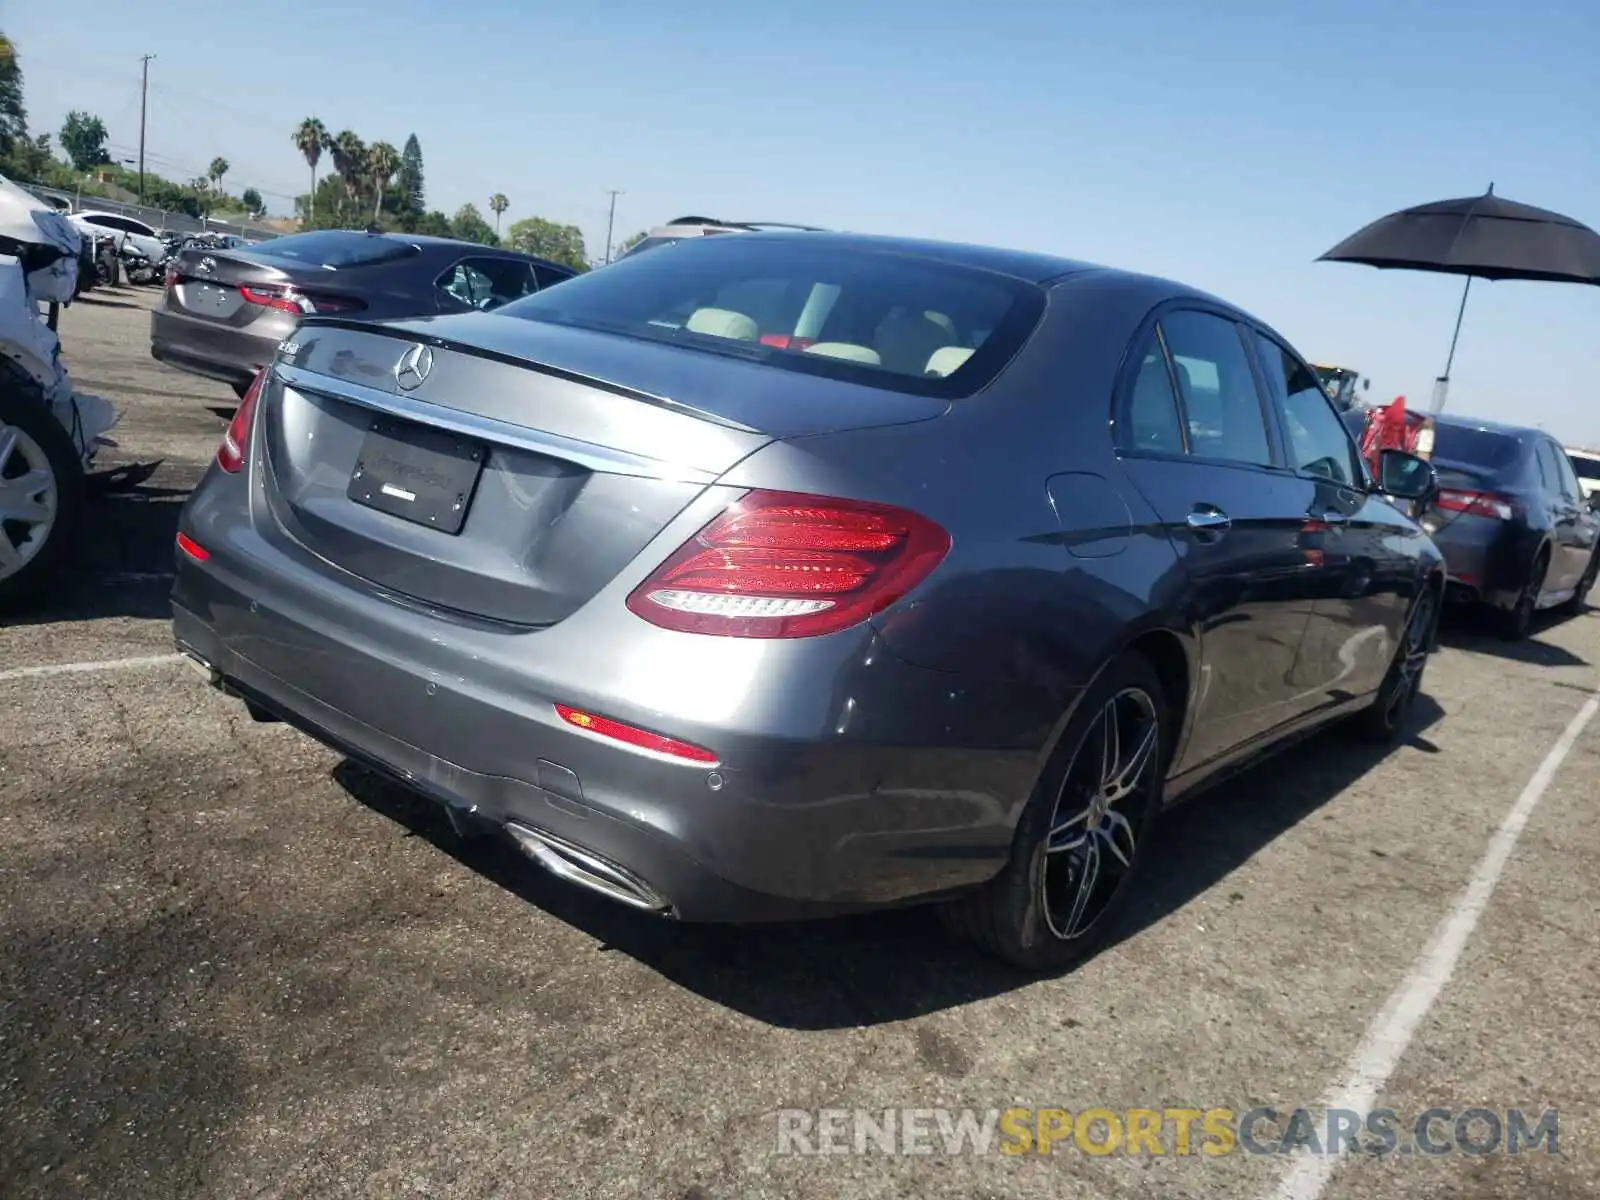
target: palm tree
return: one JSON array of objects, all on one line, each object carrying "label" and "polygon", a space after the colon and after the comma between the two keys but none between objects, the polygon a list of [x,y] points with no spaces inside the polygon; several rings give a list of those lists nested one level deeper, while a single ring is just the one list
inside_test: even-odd
[{"label": "palm tree", "polygon": [[385,193],[391,179],[399,168],[401,159],[398,151],[389,143],[381,141],[373,144],[367,155],[367,166],[375,196],[373,215],[374,223],[379,218]]},{"label": "palm tree", "polygon": [[328,133],[322,122],[314,117],[308,117],[300,123],[292,136],[293,145],[303,153],[311,174],[311,188],[308,194],[307,222],[314,216],[314,203],[316,187],[316,171],[323,149],[328,143]]},{"label": "palm tree", "polygon": [[224,158],[219,156],[213,159],[209,165],[208,176],[219,192],[221,178],[230,170],[230,163]]},{"label": "palm tree", "polygon": [[351,201],[355,199],[361,179],[367,169],[365,144],[353,131],[343,130],[333,138],[328,146],[337,173],[343,182],[347,198]]},{"label": "palm tree", "polygon": [[498,239],[502,214],[509,208],[509,201],[503,193],[496,193],[489,199],[489,206],[496,217],[495,232]]}]

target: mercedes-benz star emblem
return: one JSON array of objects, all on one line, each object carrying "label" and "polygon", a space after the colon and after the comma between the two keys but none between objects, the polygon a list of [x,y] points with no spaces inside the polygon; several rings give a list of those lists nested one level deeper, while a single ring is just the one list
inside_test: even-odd
[{"label": "mercedes-benz star emblem", "polygon": [[433,366],[433,355],[431,349],[425,345],[417,344],[406,351],[395,365],[394,376],[397,383],[403,390],[412,390],[419,386],[428,376]]}]

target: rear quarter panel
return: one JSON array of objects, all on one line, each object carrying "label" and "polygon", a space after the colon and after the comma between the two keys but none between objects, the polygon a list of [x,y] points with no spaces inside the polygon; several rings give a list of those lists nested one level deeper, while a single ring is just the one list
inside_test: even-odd
[{"label": "rear quarter panel", "polygon": [[1062,708],[1118,648],[1149,627],[1174,626],[1186,584],[1174,552],[1145,501],[1125,480],[1112,449],[1108,417],[1113,385],[1128,340],[1154,301],[1148,282],[1096,275],[1057,284],[1040,326],[1012,363],[984,392],[953,403],[945,416],[910,424],[786,439],[761,450],[722,478],[724,483],[843,496],[901,505],[936,521],[953,535],[950,555],[926,582],[874,619],[888,649],[910,662],[960,677],[1013,681],[1043,688]]}]

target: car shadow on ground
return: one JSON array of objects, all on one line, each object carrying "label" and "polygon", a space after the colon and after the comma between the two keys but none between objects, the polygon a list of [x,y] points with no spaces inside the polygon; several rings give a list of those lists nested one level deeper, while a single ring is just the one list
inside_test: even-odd
[{"label": "car shadow on ground", "polygon": [[[1020,988],[1037,978],[990,959],[947,935],[933,910],[925,906],[816,921],[740,927],[689,925],[649,917],[551,878],[500,837],[460,838],[439,805],[346,759],[333,775],[351,796],[525,901],[595,937],[602,951],[622,952],[705,998],[777,1027],[814,1030],[854,1027],[904,1020]],[[1247,771],[1162,815],[1148,853],[1160,868],[1146,872],[1142,890],[1126,910],[1112,945],[1166,918],[1331,800],[1381,761],[1388,750],[1354,741],[1335,729],[1309,739],[1288,759]],[[1424,732],[1444,714],[1425,694],[1414,709],[1408,741],[1413,747],[1435,753]]]},{"label": "car shadow on ground", "polygon": [[1565,648],[1540,639],[1542,634],[1570,622],[1594,619],[1598,611],[1592,608],[1577,616],[1553,612],[1544,612],[1536,615],[1532,628],[1527,636],[1515,641],[1504,640],[1494,629],[1495,614],[1486,609],[1461,609],[1447,608],[1439,629],[1439,641],[1441,645],[1471,653],[1497,657],[1541,667],[1590,666],[1587,660]]},{"label": "car shadow on ground", "polygon": [[79,296],[75,302],[94,307],[99,307],[123,309],[136,309],[146,307],[135,302],[88,293]]},{"label": "car shadow on ground", "polygon": [[167,619],[171,612],[168,597],[172,583],[178,517],[191,488],[150,482],[160,464],[134,464],[91,477],[91,496],[80,541],[32,605],[7,614],[7,624],[40,624],[114,617]]}]

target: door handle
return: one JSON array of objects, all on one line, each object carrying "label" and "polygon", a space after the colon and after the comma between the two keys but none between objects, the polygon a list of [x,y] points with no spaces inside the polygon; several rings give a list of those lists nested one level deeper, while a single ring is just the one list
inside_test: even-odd
[{"label": "door handle", "polygon": [[1320,519],[1325,524],[1331,526],[1343,526],[1348,524],[1350,519],[1348,515],[1338,510],[1331,509],[1322,513]]},{"label": "door handle", "polygon": [[1224,513],[1212,507],[1197,508],[1187,516],[1186,523],[1193,531],[1217,534],[1224,532],[1231,527],[1231,519]]}]

